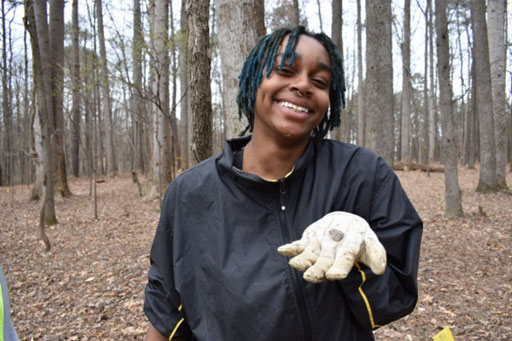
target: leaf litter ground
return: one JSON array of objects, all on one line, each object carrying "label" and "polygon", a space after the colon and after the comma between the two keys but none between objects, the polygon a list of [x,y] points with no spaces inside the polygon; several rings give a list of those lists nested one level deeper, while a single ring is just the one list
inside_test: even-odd
[{"label": "leaf litter ground", "polygon": [[[147,321],[142,309],[144,288],[149,264],[149,252],[159,216],[159,202],[146,196],[141,198],[130,177],[108,178],[97,185],[99,220],[94,219],[93,203],[89,193],[89,180],[84,178],[69,180],[73,198],[56,198],[56,209],[59,223],[46,230],[53,245],[51,252],[46,253],[37,238],[39,203],[28,201],[30,187],[26,186],[0,187],[0,263],[6,274],[11,296],[12,318],[21,340],[142,340],[147,328]],[[463,195],[464,217],[445,219],[444,214],[444,173],[396,172],[424,222],[424,227],[419,274],[419,298],[417,306],[411,315],[377,330],[375,334],[377,340],[429,340],[445,326],[450,326],[456,340],[512,340],[512,193],[507,191],[491,194],[475,193],[478,177],[478,170],[459,169],[459,180]],[[145,193],[149,192],[149,182],[142,180]],[[507,183],[512,186],[512,174],[508,173]]]}]

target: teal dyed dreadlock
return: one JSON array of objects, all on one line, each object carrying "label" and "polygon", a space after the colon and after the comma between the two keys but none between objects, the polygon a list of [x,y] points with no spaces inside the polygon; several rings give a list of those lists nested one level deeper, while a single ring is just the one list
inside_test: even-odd
[{"label": "teal dyed dreadlock", "polygon": [[304,27],[300,25],[293,29],[287,28],[279,29],[268,35],[262,37],[249,54],[244,64],[239,77],[239,91],[237,97],[237,102],[239,110],[239,117],[246,116],[249,122],[248,126],[242,135],[248,130],[252,131],[254,122],[254,106],[257,90],[261,85],[264,69],[267,79],[271,75],[279,48],[284,38],[288,35],[290,35],[278,69],[282,69],[286,60],[288,60],[288,65],[292,65],[294,61],[296,46],[300,35],[307,35],[319,41],[326,49],[330,57],[331,63],[332,80],[330,88],[330,107],[319,124],[312,133],[312,137],[323,138],[329,130],[340,125],[341,110],[345,103],[345,99],[344,95],[345,89],[344,74],[342,62],[339,51],[334,43],[328,36],[323,33],[313,33],[306,31]]}]

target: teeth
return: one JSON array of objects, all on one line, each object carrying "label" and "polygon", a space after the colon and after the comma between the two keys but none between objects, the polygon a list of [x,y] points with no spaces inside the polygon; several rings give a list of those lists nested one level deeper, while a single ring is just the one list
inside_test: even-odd
[{"label": "teeth", "polygon": [[279,103],[281,104],[280,105],[287,108],[291,109],[298,112],[307,113],[310,111],[306,108],[299,106],[293,104],[288,102],[283,101]]}]

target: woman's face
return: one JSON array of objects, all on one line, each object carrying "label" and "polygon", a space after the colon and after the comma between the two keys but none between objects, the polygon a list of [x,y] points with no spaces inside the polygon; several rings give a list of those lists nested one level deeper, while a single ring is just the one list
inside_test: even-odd
[{"label": "woman's face", "polygon": [[313,130],[321,121],[329,106],[329,92],[332,79],[330,58],[326,49],[319,41],[306,35],[301,35],[296,46],[294,64],[288,67],[288,60],[286,60],[282,70],[278,70],[288,37],[284,38],[275,62],[275,67],[268,79],[264,77],[256,94],[254,128],[254,134],[261,133],[278,140],[304,141],[309,138]]}]

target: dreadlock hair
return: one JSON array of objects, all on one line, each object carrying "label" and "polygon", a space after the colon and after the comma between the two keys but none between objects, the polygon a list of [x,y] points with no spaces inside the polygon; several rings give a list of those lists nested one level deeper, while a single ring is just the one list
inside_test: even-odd
[{"label": "dreadlock hair", "polygon": [[246,59],[239,77],[239,89],[237,97],[237,102],[239,110],[239,119],[244,114],[250,123],[241,135],[245,134],[248,130],[252,131],[254,123],[254,106],[257,89],[261,86],[264,71],[268,79],[274,69],[274,65],[278,51],[284,38],[289,35],[288,41],[281,59],[279,70],[283,68],[285,61],[288,60],[288,66],[292,66],[295,58],[295,51],[300,35],[307,35],[317,40],[326,48],[331,61],[332,81],[330,87],[330,105],[319,125],[312,131],[312,136],[321,139],[326,135],[328,131],[340,125],[341,110],[345,103],[345,87],[343,65],[340,54],[334,42],[324,33],[312,33],[306,30],[304,26],[300,25],[295,28],[281,28],[261,38],[251,51]]}]

